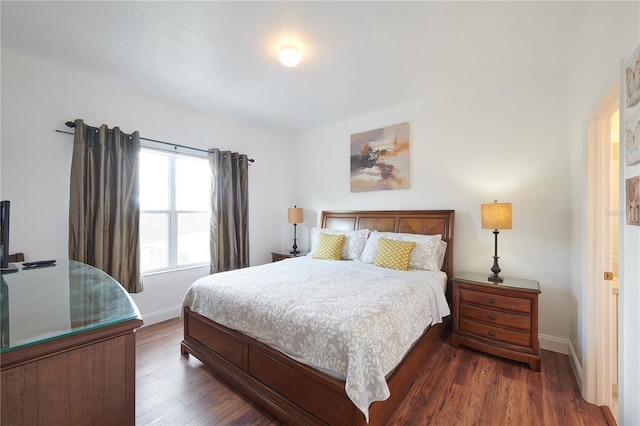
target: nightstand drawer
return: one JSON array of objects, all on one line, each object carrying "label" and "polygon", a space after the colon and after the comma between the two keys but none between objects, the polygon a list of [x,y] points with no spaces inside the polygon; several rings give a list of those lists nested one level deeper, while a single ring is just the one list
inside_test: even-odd
[{"label": "nightstand drawer", "polygon": [[489,324],[493,324],[513,329],[517,329],[529,332],[531,329],[531,315],[514,314],[506,312],[478,307],[478,306],[461,303],[460,306],[460,317],[462,318],[481,321]]},{"label": "nightstand drawer", "polygon": [[459,293],[460,301],[489,307],[498,309],[531,314],[531,303],[530,299],[505,296],[460,288]]},{"label": "nightstand drawer", "polygon": [[460,318],[460,331],[471,333],[479,337],[500,342],[511,344],[524,347],[531,347],[531,333],[505,329],[500,327],[495,327],[487,324]]}]

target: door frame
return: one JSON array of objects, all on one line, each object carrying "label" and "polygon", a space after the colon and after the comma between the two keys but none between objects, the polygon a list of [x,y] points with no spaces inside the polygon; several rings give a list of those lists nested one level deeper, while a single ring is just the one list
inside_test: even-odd
[{"label": "door frame", "polygon": [[619,106],[619,85],[617,81],[602,99],[587,122],[587,209],[586,213],[587,223],[587,257],[586,274],[587,340],[585,362],[586,369],[582,382],[583,395],[586,400],[600,406],[605,405],[611,407],[612,401],[612,351],[613,337],[610,332],[616,324],[612,319],[612,293],[611,282],[603,280],[604,271],[611,271],[611,241],[610,216],[619,212],[611,211],[610,195],[611,181],[611,125],[610,118]]}]

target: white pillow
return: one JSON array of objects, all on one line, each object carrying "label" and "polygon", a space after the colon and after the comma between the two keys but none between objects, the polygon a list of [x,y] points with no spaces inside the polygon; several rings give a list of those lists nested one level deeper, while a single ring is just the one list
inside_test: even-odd
[{"label": "white pillow", "polygon": [[446,251],[447,246],[447,242],[440,240],[437,251],[438,255],[438,270],[439,272],[442,268],[444,262]]},{"label": "white pillow", "polygon": [[314,256],[318,245],[319,237],[320,233],[335,235],[345,235],[345,238],[342,250],[342,260],[352,260],[359,259],[367,241],[369,234],[369,229],[351,230],[343,230],[327,229],[314,227],[311,232],[311,250],[307,256]]},{"label": "white pillow", "polygon": [[370,235],[360,258],[361,261],[367,263],[373,263],[376,257],[378,249],[380,237],[401,241],[411,241],[417,243],[411,254],[409,265],[409,269],[421,269],[433,271],[439,271],[439,256],[445,257],[442,251],[442,256],[438,250],[440,246],[441,234],[433,235],[410,234],[373,231]]}]

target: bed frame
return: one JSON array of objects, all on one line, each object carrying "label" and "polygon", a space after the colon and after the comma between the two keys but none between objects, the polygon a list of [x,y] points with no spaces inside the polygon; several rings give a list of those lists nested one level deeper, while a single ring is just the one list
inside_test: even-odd
[{"label": "bed frame", "polygon": [[[365,417],[353,404],[346,394],[344,381],[338,380],[310,367],[295,361],[283,354],[239,332],[229,329],[185,308],[184,313],[184,339],[181,344],[181,355],[193,355],[253,401],[287,424],[332,425],[366,425]],[[443,269],[448,275],[447,298],[451,307],[451,280],[453,276],[454,220],[455,212],[451,210],[393,211],[322,211],[321,227],[346,230],[359,229],[420,234],[442,234],[442,239],[448,243]],[[402,361],[386,378],[391,395],[387,400],[375,402],[369,408],[369,425],[383,425],[399,403],[420,368],[424,358],[438,340],[446,327],[447,321],[429,328],[415,344]]]}]

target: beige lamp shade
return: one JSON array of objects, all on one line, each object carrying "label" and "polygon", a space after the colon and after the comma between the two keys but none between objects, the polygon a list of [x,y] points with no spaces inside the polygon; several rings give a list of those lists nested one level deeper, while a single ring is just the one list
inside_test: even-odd
[{"label": "beige lamp shade", "polygon": [[481,217],[482,229],[512,229],[512,222],[511,203],[500,203],[496,202],[489,204],[481,204]]},{"label": "beige lamp shade", "polygon": [[292,224],[296,224],[304,222],[303,221],[303,208],[293,207],[295,208],[289,208],[288,211],[288,223]]}]

